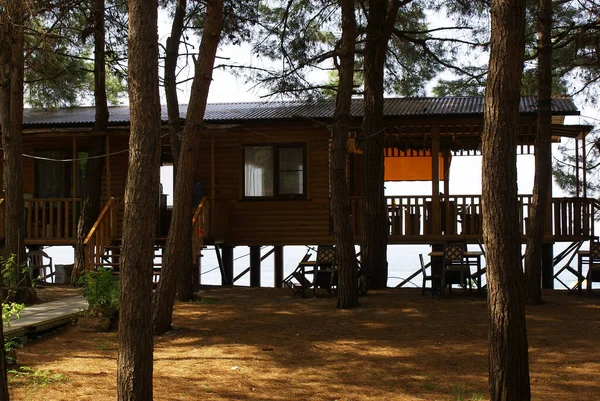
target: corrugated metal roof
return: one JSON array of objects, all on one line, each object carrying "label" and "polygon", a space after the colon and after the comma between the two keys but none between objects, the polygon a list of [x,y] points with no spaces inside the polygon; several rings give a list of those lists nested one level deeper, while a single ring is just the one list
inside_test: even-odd
[{"label": "corrugated metal roof", "polygon": [[[304,118],[327,119],[332,117],[335,109],[335,100],[321,100],[316,102],[290,101],[256,102],[238,103],[220,103],[208,104],[205,115],[205,122],[237,122],[255,120],[286,120]],[[397,117],[408,116],[417,117],[463,115],[479,115],[483,113],[484,97],[450,97],[436,98],[391,98],[385,99],[384,108],[384,116],[389,117]],[[56,125],[85,126],[92,125],[94,121],[95,111],[93,107],[83,107],[48,111],[35,111],[26,109],[24,113],[24,125],[29,126],[52,126]],[[558,97],[553,99],[552,107],[554,115],[577,115],[579,112],[571,99],[566,97]],[[125,106],[109,107],[111,125],[127,125],[129,121],[129,108]],[[536,113],[536,97],[522,97],[520,104],[520,113],[525,114]],[[362,117],[363,109],[363,99],[353,99],[351,107],[352,117]],[[187,110],[187,105],[180,105],[180,116],[184,117]],[[162,121],[167,121],[166,107],[162,106]]]}]

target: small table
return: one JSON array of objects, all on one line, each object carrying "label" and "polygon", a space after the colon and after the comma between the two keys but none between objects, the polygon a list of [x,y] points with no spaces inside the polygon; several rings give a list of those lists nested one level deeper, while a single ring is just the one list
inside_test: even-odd
[{"label": "small table", "polygon": [[[481,294],[481,278],[482,274],[481,263],[481,256],[484,254],[480,251],[464,251],[463,254],[468,266],[476,266],[478,281],[477,279],[478,294]],[[443,257],[443,251],[431,251],[428,255],[433,258],[434,257]],[[433,268],[433,262],[432,264],[432,270]]]}]

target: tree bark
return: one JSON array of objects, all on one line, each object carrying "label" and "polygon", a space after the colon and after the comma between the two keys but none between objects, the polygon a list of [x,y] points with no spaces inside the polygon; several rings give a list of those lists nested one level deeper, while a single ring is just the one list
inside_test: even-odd
[{"label": "tree bark", "polygon": [[388,269],[387,259],[388,221],[384,195],[384,155],[385,131],[383,123],[384,65],[388,44],[398,13],[399,1],[395,0],[369,0],[364,57],[364,114],[362,128],[364,139],[364,162],[363,166],[364,194],[363,210],[364,224],[362,248],[363,268],[368,272],[367,279],[369,288],[385,288],[387,284]]},{"label": "tree bark", "polygon": [[525,2],[521,0],[493,0],[491,6],[491,39],[489,68],[484,111],[484,132],[482,140],[482,175],[483,233],[486,249],[488,292],[489,354],[489,388],[491,401],[530,400],[530,391],[527,338],[523,295],[523,276],[521,263],[520,236],[518,225],[518,212],[516,154],[519,118],[520,85],[523,66],[525,27]]},{"label": "tree bark", "polygon": [[169,131],[171,150],[175,172],[177,172],[181,142],[182,125],[179,113],[179,107],[177,91],[176,73],[180,42],[183,31],[187,0],[178,0],[173,19],[170,37],[167,39],[164,72],[165,97],[167,105],[167,109],[169,124]]},{"label": "tree bark", "polygon": [[94,21],[94,79],[95,113],[94,133],[89,148],[80,218],[78,222],[74,264],[71,279],[72,286],[78,285],[78,279],[85,266],[84,241],[100,213],[102,172],[104,167],[105,139],[109,116],[106,91],[105,23],[105,0],[92,0],[91,4]]},{"label": "tree bark", "polygon": [[23,24],[25,17],[24,4],[19,0],[5,0],[4,9],[0,14],[0,126],[2,132],[2,139],[4,170],[6,179],[5,192],[5,256],[16,255],[17,261],[24,262],[25,256],[23,241],[23,219],[24,213],[23,190],[22,142],[23,100],[24,59],[24,41]]},{"label": "tree bark", "polygon": [[530,305],[536,305],[542,303],[541,281],[543,257],[543,243],[548,203],[548,195],[551,182],[551,126],[552,120],[551,107],[552,85],[552,49],[551,38],[552,16],[552,0],[540,0],[540,7],[538,21],[538,104],[537,127],[535,146],[535,172],[532,204],[530,211],[525,258],[525,302]]},{"label": "tree bark", "polygon": [[[17,262],[24,262],[25,256],[22,233],[24,209],[23,195],[22,152],[23,89],[24,69],[24,34],[23,25],[25,18],[24,3],[20,0],[6,0],[0,13],[0,128],[2,132],[2,139],[4,172],[6,177],[5,194],[5,256],[17,255]],[[9,400],[7,371],[4,344],[3,322],[0,315],[0,400]],[[20,268],[15,274],[20,275]]]},{"label": "tree bark", "polygon": [[[192,218],[191,199],[194,175],[196,167],[196,152],[199,146],[199,140],[203,130],[203,122],[216,54],[222,29],[223,0],[215,0],[208,2],[204,29],[192,87],[183,138],[179,162],[179,170],[176,175],[173,212],[163,260],[161,278],[154,296],[153,324],[155,334],[162,334],[170,328],[175,295],[175,284],[180,276],[180,282],[191,284],[192,249],[191,244]],[[183,294],[180,288],[180,299],[188,300],[192,294]]]},{"label": "tree bark", "polygon": [[330,153],[330,169],[332,210],[334,233],[337,251],[337,261],[339,269],[337,303],[338,308],[351,308],[358,305],[358,277],[351,217],[350,193],[347,182],[346,171],[348,134],[350,123],[350,113],[353,85],[356,26],[353,0],[341,0],[342,16],[342,36],[340,48],[338,52],[340,61],[338,68],[339,72],[339,80]]},{"label": "tree bark", "polygon": [[125,195],[125,206],[123,222],[123,244],[120,277],[120,309],[118,339],[119,343],[117,374],[117,400],[146,401],[152,399],[153,343],[152,334],[152,277],[157,203],[156,199],[159,187],[160,143],[161,124],[158,77],[157,0],[129,0],[129,51],[128,74],[131,125],[129,147],[129,164]]}]

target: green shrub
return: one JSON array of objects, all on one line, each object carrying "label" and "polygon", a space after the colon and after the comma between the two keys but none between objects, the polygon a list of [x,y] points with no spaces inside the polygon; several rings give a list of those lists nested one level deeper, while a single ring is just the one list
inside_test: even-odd
[{"label": "green shrub", "polygon": [[26,285],[29,274],[29,267],[25,264],[23,264],[17,269],[16,256],[13,254],[7,258],[0,256],[0,264],[2,267],[1,272],[2,280],[2,284],[3,288],[8,289],[14,290],[18,287]]},{"label": "green shrub", "polygon": [[[18,272],[15,259],[15,255],[11,255],[9,258],[0,257],[1,273],[3,287],[7,290],[6,295],[6,299],[2,300],[2,321],[9,329],[11,325],[11,320],[14,316],[19,320],[21,311],[24,309],[25,305],[21,303],[11,302],[14,296],[15,291],[20,284],[24,283],[29,272],[26,266],[21,266],[21,274]],[[14,357],[12,351],[22,346],[20,339],[13,339],[4,337],[4,347],[6,363],[10,365],[15,363]]]},{"label": "green shrub", "polygon": [[107,308],[118,309],[119,303],[119,281],[117,276],[113,275],[112,270],[101,267],[94,271],[88,271],[83,273],[79,281],[82,286],[82,292],[84,297],[88,303],[90,309],[101,308]]}]

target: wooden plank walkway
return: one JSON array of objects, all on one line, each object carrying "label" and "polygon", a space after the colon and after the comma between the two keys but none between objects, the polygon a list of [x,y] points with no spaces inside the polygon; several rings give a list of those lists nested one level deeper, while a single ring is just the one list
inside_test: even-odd
[{"label": "wooden plank walkway", "polygon": [[11,326],[9,329],[4,323],[4,334],[5,338],[20,337],[32,333],[50,329],[70,322],[80,311],[87,308],[87,303],[81,294],[77,296],[71,297],[56,301],[39,304],[26,307],[21,313],[21,318],[17,319],[13,317],[11,320]]}]

